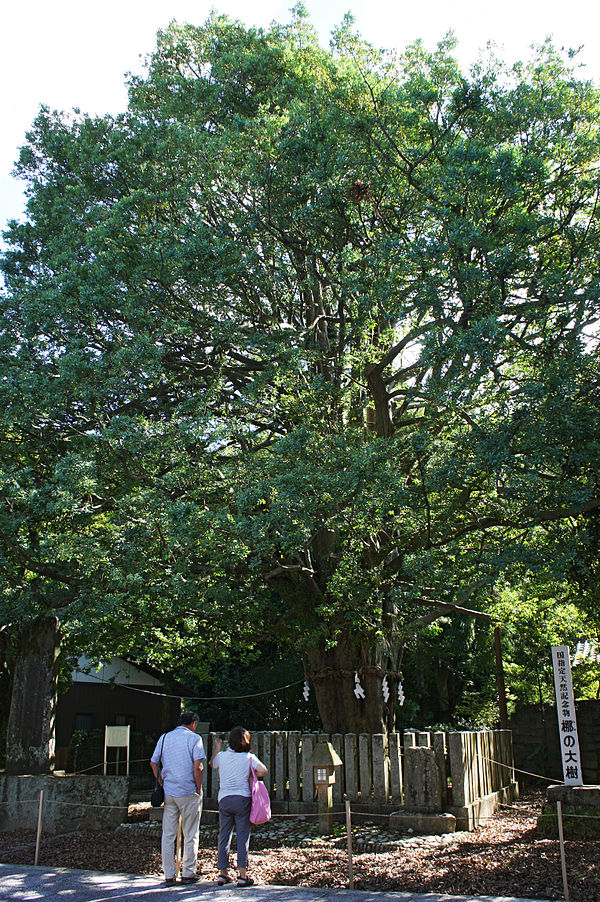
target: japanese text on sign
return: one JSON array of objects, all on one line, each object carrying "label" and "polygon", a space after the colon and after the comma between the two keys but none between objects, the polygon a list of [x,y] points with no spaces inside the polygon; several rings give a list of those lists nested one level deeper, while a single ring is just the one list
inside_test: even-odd
[{"label": "japanese text on sign", "polygon": [[552,647],[552,657],[557,708],[560,745],[563,769],[564,782],[568,785],[583,785],[573,689],[572,685],[570,659],[568,646]]}]

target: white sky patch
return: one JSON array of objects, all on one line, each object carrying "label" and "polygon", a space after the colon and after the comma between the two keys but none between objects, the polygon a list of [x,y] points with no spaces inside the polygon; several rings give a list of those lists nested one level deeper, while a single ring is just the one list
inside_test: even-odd
[{"label": "white sky patch", "polygon": [[[43,102],[53,109],[79,108],[91,114],[116,113],[126,108],[125,72],[142,70],[142,59],[154,49],[156,30],[166,27],[171,19],[201,25],[213,7],[250,25],[267,27],[272,20],[289,21],[292,1],[284,3],[273,0],[257,0],[252,4],[236,0],[106,0],[101,4],[83,3],[79,0],[31,0],[27,4],[6,1],[0,7],[0,77],[1,81],[0,180],[0,230],[10,218],[21,216],[24,204],[21,185],[9,176],[26,132]],[[323,43],[327,45],[331,31],[350,10],[362,35],[377,46],[400,49],[420,37],[430,49],[452,28],[459,40],[458,57],[465,68],[491,39],[497,44],[508,61],[527,56],[527,47],[552,35],[557,46],[577,47],[585,45],[580,59],[588,64],[586,75],[600,82],[600,29],[595,27],[598,17],[596,0],[582,0],[570,6],[556,0],[512,0],[483,6],[474,0],[432,0],[420,4],[382,0],[304,0]]]}]

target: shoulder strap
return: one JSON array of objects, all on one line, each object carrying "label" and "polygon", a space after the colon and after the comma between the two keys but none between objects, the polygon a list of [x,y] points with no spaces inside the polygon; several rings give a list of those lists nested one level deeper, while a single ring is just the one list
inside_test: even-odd
[{"label": "shoulder strap", "polygon": [[159,763],[162,770],[162,757],[164,746],[165,738],[167,734],[166,731],[163,735],[162,740],[160,755],[159,759]]},{"label": "shoulder strap", "polygon": [[258,779],[255,772],[252,761],[252,753],[248,751],[249,771],[249,778],[252,784]]}]

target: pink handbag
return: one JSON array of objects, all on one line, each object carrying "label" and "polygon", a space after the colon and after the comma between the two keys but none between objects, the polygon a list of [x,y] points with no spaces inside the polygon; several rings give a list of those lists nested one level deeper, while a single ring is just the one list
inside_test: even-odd
[{"label": "pink handbag", "polygon": [[252,785],[251,788],[251,800],[250,823],[257,825],[265,823],[271,818],[271,809],[269,793],[265,785],[256,775],[251,760],[250,767]]}]

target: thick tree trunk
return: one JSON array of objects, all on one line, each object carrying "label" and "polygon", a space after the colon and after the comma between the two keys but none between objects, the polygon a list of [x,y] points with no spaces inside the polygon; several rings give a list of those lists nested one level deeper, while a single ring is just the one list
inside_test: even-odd
[{"label": "thick tree trunk", "polygon": [[6,774],[38,774],[51,772],[54,765],[54,723],[56,700],[57,659],[59,646],[59,625],[56,617],[42,617],[23,626],[20,633],[17,656],[14,671],[10,710],[7,733],[6,760]]},{"label": "thick tree trunk", "polygon": [[[346,627],[336,635],[336,644],[330,648],[324,638],[306,650],[309,668],[308,678],[314,691],[323,729],[327,732],[356,732],[385,733],[394,729],[399,678],[400,652],[401,647],[397,635],[395,609],[384,610],[382,620],[388,640],[378,646],[367,643],[359,628]],[[278,568],[267,575],[267,581],[272,588],[276,588],[287,607],[295,609],[304,617],[323,601],[328,581],[335,570],[339,554],[339,538],[334,529],[322,528],[313,535],[310,552],[306,557],[302,574],[298,573],[298,566]],[[355,694],[355,673],[358,675],[364,698]],[[388,699],[384,699],[383,684],[384,677],[387,683]]]},{"label": "thick tree trunk", "polygon": [[[314,689],[323,727],[326,732],[359,732],[385,733],[394,726],[396,698],[398,683],[398,675],[383,668],[383,656],[380,650],[371,648],[347,638],[339,641],[335,647],[327,650],[322,644],[309,650],[310,679]],[[364,698],[356,698],[355,693],[355,672],[359,675],[360,684],[364,692]],[[389,701],[385,703],[382,688],[382,680],[387,675]]]}]

